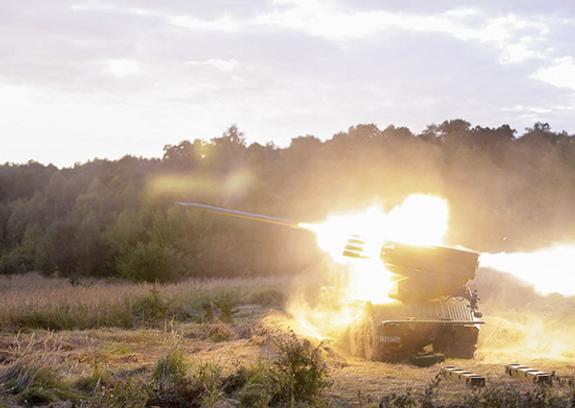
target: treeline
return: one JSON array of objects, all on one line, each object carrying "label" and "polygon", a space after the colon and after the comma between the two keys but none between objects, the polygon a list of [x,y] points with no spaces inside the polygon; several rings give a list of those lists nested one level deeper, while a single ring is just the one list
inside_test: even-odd
[{"label": "treeline", "polygon": [[135,280],[173,280],[183,276],[232,276],[286,274],[305,268],[319,258],[312,237],[303,232],[208,215],[173,205],[175,200],[192,200],[306,221],[319,221],[330,213],[355,211],[378,201],[389,208],[413,192],[443,195],[450,203],[449,243],[489,252],[525,250],[575,238],[575,138],[564,132],[553,132],[548,124],[538,122],[520,136],[506,124],[497,128],[474,127],[461,119],[430,126],[419,135],[406,128],[390,126],[380,131],[375,125],[358,125],[323,142],[313,136],[295,137],[287,148],[247,143],[235,125],[211,141],[193,140],[165,146],[162,159],[147,159],[128,156],[116,161],[98,159],[63,170],[33,162],[0,166],[0,274],[11,274],[34,270],[74,278],[84,276],[125,276]]}]

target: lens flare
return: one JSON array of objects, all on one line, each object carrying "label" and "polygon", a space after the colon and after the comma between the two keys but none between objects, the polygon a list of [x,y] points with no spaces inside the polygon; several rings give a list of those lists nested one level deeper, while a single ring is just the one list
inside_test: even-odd
[{"label": "lens flare", "polygon": [[529,252],[482,254],[480,261],[480,266],[494,269],[508,273],[532,285],[539,294],[545,295],[556,293],[567,296],[575,296],[575,245],[559,245],[548,248]]}]

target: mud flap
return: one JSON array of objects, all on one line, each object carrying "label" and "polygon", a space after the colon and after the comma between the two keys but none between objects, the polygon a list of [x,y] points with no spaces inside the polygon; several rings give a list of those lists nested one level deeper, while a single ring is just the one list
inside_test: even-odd
[{"label": "mud flap", "polygon": [[478,340],[479,328],[475,325],[468,325],[464,326],[446,327],[440,330],[440,333],[433,343],[433,351],[445,354],[448,358],[473,359],[476,349],[476,345]]}]

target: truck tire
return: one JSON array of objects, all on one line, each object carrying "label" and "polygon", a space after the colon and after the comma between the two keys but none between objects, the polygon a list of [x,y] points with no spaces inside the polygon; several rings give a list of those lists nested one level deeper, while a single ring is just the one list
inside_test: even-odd
[{"label": "truck tire", "polygon": [[367,316],[363,325],[363,351],[365,359],[369,361],[382,361],[384,352],[382,345],[379,341],[378,336],[376,325],[376,321],[373,314]]},{"label": "truck tire", "polygon": [[466,359],[473,359],[475,355],[476,347],[476,343],[466,342],[459,342],[461,343],[454,344],[451,348],[449,353],[449,357],[453,358]]},{"label": "truck tire", "polygon": [[438,338],[433,342],[433,350],[445,354],[448,358],[470,359],[474,358],[478,336],[479,328],[471,326],[473,327],[458,327],[447,330]]},{"label": "truck tire", "polygon": [[362,334],[362,326],[359,324],[354,324],[349,328],[348,335],[348,342],[349,346],[350,354],[355,357],[364,358],[364,350]]}]

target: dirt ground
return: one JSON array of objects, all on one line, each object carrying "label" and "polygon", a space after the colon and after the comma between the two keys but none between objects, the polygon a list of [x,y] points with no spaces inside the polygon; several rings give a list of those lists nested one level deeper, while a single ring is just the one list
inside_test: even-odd
[{"label": "dirt ground", "polygon": [[[231,372],[239,366],[253,364],[260,359],[270,358],[274,354],[272,337],[290,330],[292,322],[283,312],[252,305],[240,306],[232,324],[166,323],[163,327],[137,330],[109,329],[58,332],[36,331],[15,335],[11,333],[0,334],[0,361],[5,364],[10,362],[12,357],[31,343],[30,350],[50,352],[54,354],[68,376],[89,375],[96,363],[102,365],[119,376],[127,376],[151,371],[156,363],[175,342],[185,351],[192,365],[208,362],[221,366],[226,371]],[[455,365],[488,377],[487,381],[508,382],[527,388],[534,386],[504,377],[504,367],[506,363],[520,362],[544,370],[553,371],[560,376],[572,376],[575,372],[575,361],[567,359],[540,359],[524,357],[521,361],[507,360],[501,355],[496,362],[486,349],[479,348],[476,360],[452,360],[427,368],[420,368],[404,364],[392,364],[367,361],[351,357],[337,344],[328,342],[323,347],[323,354],[332,384],[326,396],[331,406],[373,406],[383,394],[407,390],[422,391],[445,365]],[[447,400],[469,393],[469,388],[460,383],[447,381],[442,384],[438,393]],[[485,337],[496,335],[492,331],[485,330]]]}]

